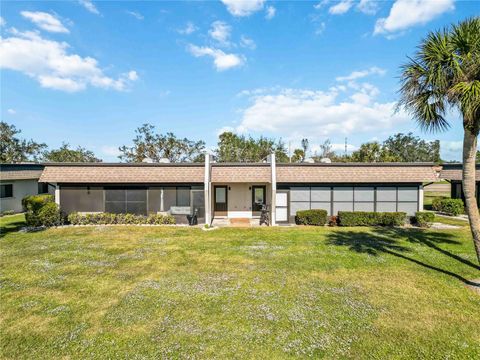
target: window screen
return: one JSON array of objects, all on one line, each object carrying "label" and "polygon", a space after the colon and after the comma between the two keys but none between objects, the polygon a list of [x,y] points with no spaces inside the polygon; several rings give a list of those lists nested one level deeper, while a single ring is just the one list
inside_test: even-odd
[{"label": "window screen", "polygon": [[0,187],[0,197],[2,198],[6,198],[13,197],[13,184],[2,184]]},{"label": "window screen", "polygon": [[190,206],[190,188],[188,187],[177,187],[176,202],[177,204],[175,205],[180,206]]},{"label": "window screen", "polygon": [[105,211],[113,213],[122,213],[147,214],[147,189],[123,189],[105,189]]}]

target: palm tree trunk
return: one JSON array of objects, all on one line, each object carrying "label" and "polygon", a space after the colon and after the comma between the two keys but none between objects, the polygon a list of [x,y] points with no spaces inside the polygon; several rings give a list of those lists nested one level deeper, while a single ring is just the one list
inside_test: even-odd
[{"label": "palm tree trunk", "polygon": [[464,132],[463,153],[463,171],[462,176],[463,186],[463,190],[465,198],[467,214],[470,222],[470,226],[474,242],[478,262],[480,263],[480,218],[476,195],[476,162],[477,140],[477,136],[469,130],[465,128]]}]

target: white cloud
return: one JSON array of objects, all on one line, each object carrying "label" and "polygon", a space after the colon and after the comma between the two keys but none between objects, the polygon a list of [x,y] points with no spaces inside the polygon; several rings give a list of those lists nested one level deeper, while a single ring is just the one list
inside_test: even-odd
[{"label": "white cloud", "polygon": [[97,15],[100,15],[100,13],[96,7],[91,0],[78,0],[79,4],[81,5],[90,12]]},{"label": "white cloud", "polygon": [[128,11],[127,9],[126,13],[132,16],[138,20],[143,20],[144,18],[144,16],[140,13],[136,11]]},{"label": "white cloud", "polygon": [[393,5],[388,16],[389,17],[378,19],[375,25],[374,34],[385,34],[402,31],[419,24],[424,24],[430,21],[436,17],[446,12],[454,9],[454,0],[397,0]]},{"label": "white cloud", "polygon": [[440,146],[441,158],[447,160],[461,160],[462,158],[463,145],[463,141],[459,140],[460,141],[455,141],[441,140],[440,142]]},{"label": "white cloud", "polygon": [[6,22],[3,17],[0,16],[0,27],[2,27],[6,25]]},{"label": "white cloud", "polygon": [[355,71],[346,76],[342,76],[336,77],[337,82],[338,81],[351,81],[366,77],[372,75],[384,75],[387,71],[378,67],[372,67],[370,68],[365,70],[359,71]]},{"label": "white cloud", "polygon": [[324,32],[326,28],[326,23],[324,22],[322,22],[318,24],[315,30],[315,35],[320,35]]},{"label": "white cloud", "polygon": [[62,23],[57,17],[49,13],[44,12],[40,12],[22,11],[21,15],[26,18],[32,22],[37,26],[42,29],[49,32],[60,33],[69,33],[69,31]]},{"label": "white cloud", "polygon": [[183,35],[189,35],[199,29],[191,22],[187,22],[187,23],[184,28],[177,30],[177,32]]},{"label": "white cloud", "polygon": [[241,55],[233,54],[227,54],[221,50],[209,47],[201,47],[191,44],[188,46],[188,50],[193,56],[198,57],[209,56],[214,59],[214,65],[218,71],[222,71],[233,68],[242,66],[245,62],[245,58]]},{"label": "white cloud", "polygon": [[349,11],[352,6],[354,5],[353,0],[343,0],[334,5],[329,8],[329,13],[335,15],[340,15],[345,13]]},{"label": "white cloud", "polygon": [[325,6],[329,4],[327,3],[330,3],[330,0],[323,0],[318,3],[314,5],[314,7],[316,10],[320,10],[321,9]]},{"label": "white cloud", "polygon": [[272,6],[268,6],[266,9],[266,13],[265,17],[267,20],[271,20],[276,14],[276,8]]},{"label": "white cloud", "polygon": [[216,21],[211,24],[211,28],[208,32],[211,38],[215,40],[219,43],[224,46],[229,45],[229,40],[231,33],[231,26],[230,26],[226,23],[222,21]]},{"label": "white cloud", "polygon": [[248,16],[262,9],[264,5],[265,0],[221,0],[223,4],[227,7],[227,9],[232,15],[240,17]]},{"label": "white cloud", "polygon": [[242,34],[240,41],[240,45],[243,47],[247,48],[252,49],[252,50],[256,48],[256,44],[254,40],[247,37],[243,35]]},{"label": "white cloud", "polygon": [[374,15],[378,10],[378,1],[374,0],[361,0],[358,4],[356,8],[361,12],[368,15]]},{"label": "white cloud", "polygon": [[403,112],[395,112],[395,102],[377,102],[378,89],[369,84],[358,84],[358,91],[350,88],[345,93],[334,87],[327,90],[287,89],[254,95],[250,97],[251,104],[243,110],[240,124],[236,129],[240,132],[261,132],[283,135],[290,139],[301,138],[306,136],[313,137],[354,134],[362,132],[388,130],[398,126],[403,122],[409,122],[409,117]]},{"label": "white cloud", "polygon": [[221,128],[216,131],[216,135],[217,137],[223,133],[226,132],[230,132],[235,133],[235,129],[233,127],[229,126],[225,126]]},{"label": "white cloud", "polygon": [[97,60],[91,57],[83,57],[68,52],[70,46],[65,42],[59,42],[43,38],[36,32],[21,32],[11,29],[12,37],[0,38],[0,68],[12,70],[21,72],[38,81],[42,87],[71,92],[83,90],[90,86],[121,91],[126,90],[130,82],[139,78],[134,70],[120,76],[116,79],[109,77],[99,68]]},{"label": "white cloud", "polygon": [[14,109],[10,108],[7,110],[8,114],[13,115],[17,114],[16,113],[16,111]]}]

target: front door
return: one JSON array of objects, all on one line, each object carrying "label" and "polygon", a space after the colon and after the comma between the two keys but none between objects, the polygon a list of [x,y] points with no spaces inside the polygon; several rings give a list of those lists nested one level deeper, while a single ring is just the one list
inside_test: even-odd
[{"label": "front door", "polygon": [[214,186],[214,216],[227,216],[228,208],[228,191],[227,186]]},{"label": "front door", "polygon": [[255,216],[260,216],[261,214],[262,206],[266,204],[266,186],[252,186],[252,215]]}]

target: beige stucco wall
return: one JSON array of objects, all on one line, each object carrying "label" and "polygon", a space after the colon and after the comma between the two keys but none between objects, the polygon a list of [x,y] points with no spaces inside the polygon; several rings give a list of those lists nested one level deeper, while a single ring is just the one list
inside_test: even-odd
[{"label": "beige stucco wall", "polygon": [[22,206],[21,202],[24,197],[28,195],[36,195],[38,192],[38,184],[37,180],[13,180],[11,181],[1,181],[0,184],[13,184],[13,197],[9,198],[4,198],[0,199],[0,211],[8,211],[12,210],[16,212],[22,212]]},{"label": "beige stucco wall", "polygon": [[[252,218],[252,192],[251,187],[255,185],[266,185],[266,201],[268,205],[271,203],[271,185],[269,184],[236,183],[232,184],[219,184],[217,185],[226,185],[229,187],[228,194],[228,218]],[[213,202],[213,195],[212,198],[212,210],[214,205]],[[212,186],[212,194],[213,192],[213,184]]]}]

